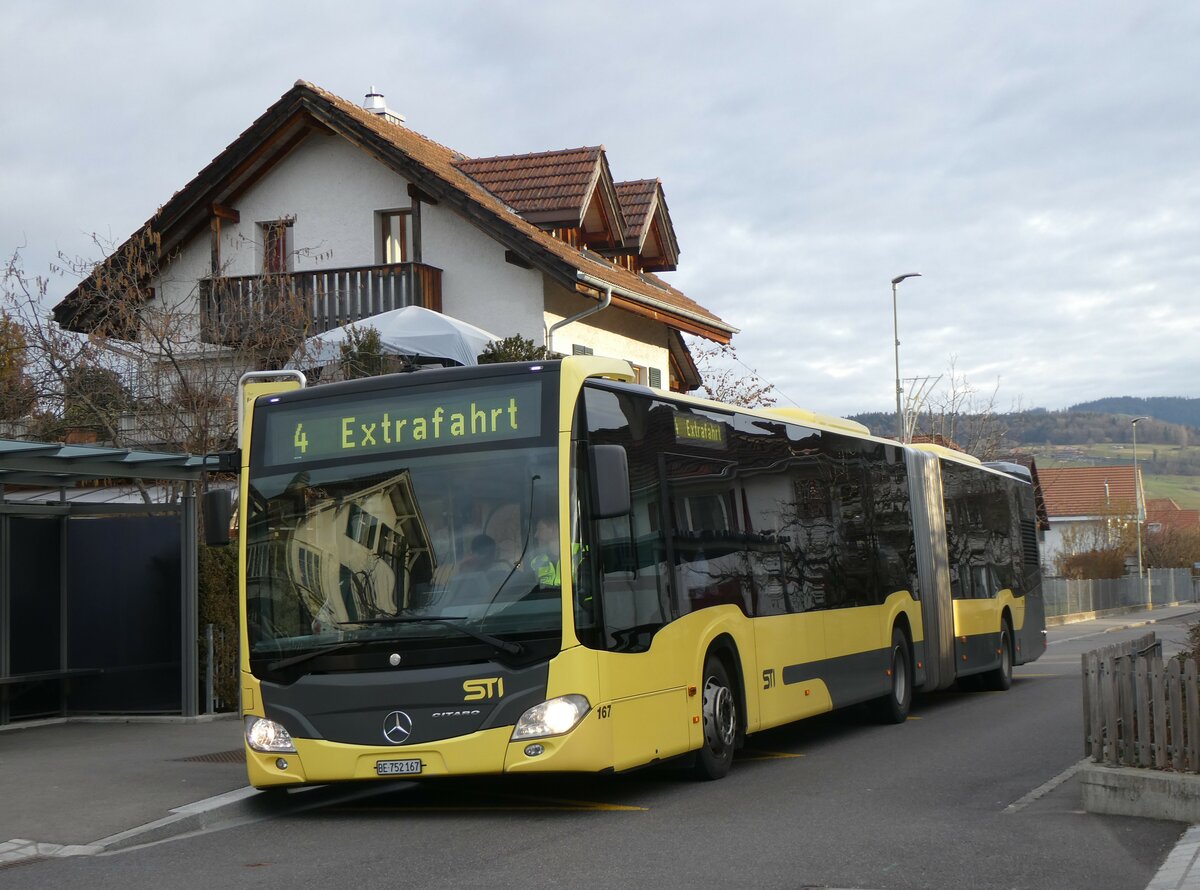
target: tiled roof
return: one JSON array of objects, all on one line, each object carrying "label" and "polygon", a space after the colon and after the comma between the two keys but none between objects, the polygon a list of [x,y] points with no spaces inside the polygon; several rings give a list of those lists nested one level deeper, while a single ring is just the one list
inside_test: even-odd
[{"label": "tiled roof", "polygon": [[[697,318],[711,329],[701,335],[726,342],[736,329],[658,277],[648,273],[635,273],[618,266],[588,256],[523,219],[474,179],[457,167],[466,158],[402,125],[391,123],[357,105],[309,84],[302,86],[328,101],[340,111],[367,125],[396,148],[420,163],[470,200],[491,213],[536,245],[561,259],[579,271],[607,281],[623,289],[662,303],[665,310],[679,309]],[[659,317],[662,321],[670,323],[669,319]]]},{"label": "tiled roof", "polygon": [[628,234],[633,241],[640,241],[644,227],[648,221],[648,217],[659,185],[659,180],[654,179],[618,182],[615,186],[627,227]]},{"label": "tiled roof", "polygon": [[599,173],[603,146],[579,148],[520,155],[466,159],[457,162],[456,166],[521,214],[563,212],[564,216],[572,213],[578,221]]},{"label": "tiled roof", "polygon": [[1172,498],[1146,500],[1146,523],[1158,523],[1167,528],[1190,529],[1200,529],[1200,510],[1181,508]]},{"label": "tiled roof", "polygon": [[[629,295],[613,294],[613,305],[660,321],[671,326],[724,343],[738,330],[653,274],[633,272],[579,251],[522,218],[514,209],[458,167],[466,156],[307,82],[299,81],[179,192],[175,194],[147,224],[159,232],[172,227],[190,235],[206,229],[213,202],[220,202],[240,186],[228,184],[237,177],[255,177],[268,156],[261,151],[290,126],[302,131],[303,119],[314,119],[332,131],[352,141],[421,188],[454,206],[459,212],[545,272],[574,287],[576,271],[604,281]],[[54,309],[56,320],[70,327],[86,307],[88,279],[68,295]],[[164,253],[172,240],[163,237]]]},{"label": "tiled roof", "polygon": [[1097,467],[1079,467],[1039,468],[1039,477],[1048,515],[1051,520],[1071,516],[1100,516],[1116,514],[1132,514],[1135,501],[1134,473],[1132,466],[1101,466]]}]

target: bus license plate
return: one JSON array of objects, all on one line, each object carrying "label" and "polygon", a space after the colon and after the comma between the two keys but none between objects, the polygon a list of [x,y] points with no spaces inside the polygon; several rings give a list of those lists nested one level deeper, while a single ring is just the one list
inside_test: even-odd
[{"label": "bus license plate", "polygon": [[423,765],[420,759],[411,759],[407,760],[383,760],[376,762],[377,775],[384,776],[421,774]]}]

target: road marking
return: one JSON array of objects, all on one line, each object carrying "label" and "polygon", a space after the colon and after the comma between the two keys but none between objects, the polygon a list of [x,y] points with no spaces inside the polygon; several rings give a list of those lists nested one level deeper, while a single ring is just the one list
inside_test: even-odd
[{"label": "road marking", "polygon": [[911,715],[906,717],[906,720],[911,721],[915,721],[922,720],[923,718],[919,716],[911,716]]},{"label": "road marking", "polygon": [[1003,813],[1015,813],[1044,796],[1075,775],[1089,759],[1085,758],[1079,761],[1056,776],[1031,791],[1004,809]]},{"label": "road marking", "polygon": [[426,805],[418,802],[405,806],[345,806],[329,808],[334,811],[349,812],[500,812],[557,811],[580,812],[592,811],[603,812],[645,812],[650,809],[645,807],[590,801],[582,801],[547,798],[518,798],[518,800],[528,800],[530,803],[496,804],[446,804],[440,803]]},{"label": "road marking", "polygon": [[1067,675],[1061,674],[1033,673],[1028,673],[1020,672],[1015,675],[1016,679],[1045,678],[1060,678]]},{"label": "road marking", "polygon": [[800,753],[778,752],[755,750],[745,750],[738,755],[738,759],[747,761],[760,760],[783,759],[801,758],[807,755]]}]

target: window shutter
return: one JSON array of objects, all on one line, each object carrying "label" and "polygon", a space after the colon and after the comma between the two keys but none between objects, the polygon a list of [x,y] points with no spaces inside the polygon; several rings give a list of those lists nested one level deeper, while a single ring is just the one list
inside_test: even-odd
[{"label": "window shutter", "polygon": [[661,369],[651,367],[648,372],[649,374],[649,386],[653,388],[657,388],[661,389],[662,381]]},{"label": "window shutter", "polygon": [[573,344],[572,349],[574,355],[594,355],[594,350],[590,347],[577,344]]}]

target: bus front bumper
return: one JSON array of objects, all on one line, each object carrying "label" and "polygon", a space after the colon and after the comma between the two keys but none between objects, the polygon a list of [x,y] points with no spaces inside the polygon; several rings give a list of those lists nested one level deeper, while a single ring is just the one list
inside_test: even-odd
[{"label": "bus front bumper", "polygon": [[[571,731],[561,735],[512,741],[512,726],[501,727],[421,745],[376,747],[345,744],[315,739],[293,738],[296,753],[264,753],[245,747],[249,782],[256,788],[401,778],[410,780],[437,777],[542,772],[600,772],[613,767],[613,744],[609,721],[598,719],[598,710],[593,707]],[[403,772],[381,772],[381,764],[401,763]],[[419,762],[419,771],[413,771],[413,762]]]}]

